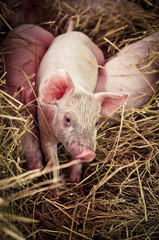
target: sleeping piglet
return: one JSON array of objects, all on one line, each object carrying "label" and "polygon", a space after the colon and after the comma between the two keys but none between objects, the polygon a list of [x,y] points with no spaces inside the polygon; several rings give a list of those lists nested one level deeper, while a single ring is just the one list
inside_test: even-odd
[{"label": "sleeping piglet", "polygon": [[[79,182],[81,177],[82,169],[82,163],[92,161],[95,157],[96,139],[97,125],[99,118],[103,115],[108,115],[118,108],[122,104],[124,104],[127,98],[127,94],[120,95],[108,93],[93,93],[98,79],[98,65],[104,65],[104,59],[101,50],[83,33],[74,31],[70,31],[55,38],[50,47],[44,56],[41,62],[38,73],[38,99],[40,106],[38,109],[38,116],[40,132],[41,146],[47,165],[51,170],[53,166],[58,166],[57,147],[57,143],[61,142],[72,157],[72,159],[78,159],[80,163],[72,166],[70,169],[70,182]],[[54,173],[54,177],[58,177],[58,172]]]},{"label": "sleeping piglet", "polygon": [[[121,49],[116,55],[112,57],[105,63],[104,68],[101,68],[99,72],[99,76],[95,92],[104,92],[102,91],[111,92],[116,94],[120,94],[127,93],[129,96],[126,105],[126,109],[135,108],[140,108],[149,101],[149,100],[156,92],[159,88],[157,82],[159,79],[159,67],[157,64],[157,57],[159,46],[159,31],[144,38]],[[156,58],[156,62],[154,61]]]},{"label": "sleeping piglet", "polygon": [[[3,40],[2,45],[4,52],[5,68],[7,72],[6,77],[6,85],[4,90],[9,94],[17,99],[23,103],[27,107],[28,111],[25,111],[25,115],[32,114],[35,120],[37,117],[37,109],[34,92],[32,91],[36,92],[36,74],[38,70],[39,64],[43,56],[47,50],[49,46],[53,40],[53,35],[47,31],[40,27],[35,25],[29,24],[25,24],[17,27],[7,35],[7,37]],[[27,164],[29,170],[37,168],[43,168],[43,157],[40,148],[40,143],[38,138],[39,132],[38,128],[34,122],[31,129],[33,133],[26,132],[22,138],[22,148]],[[16,121],[14,124],[16,124],[18,128],[19,126]]]}]

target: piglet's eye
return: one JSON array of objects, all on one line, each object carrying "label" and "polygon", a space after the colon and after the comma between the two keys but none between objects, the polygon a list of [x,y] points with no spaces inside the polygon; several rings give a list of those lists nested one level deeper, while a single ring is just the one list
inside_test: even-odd
[{"label": "piglet's eye", "polygon": [[71,121],[71,119],[66,117],[65,121],[68,123],[72,122]]},{"label": "piglet's eye", "polygon": [[64,123],[66,127],[68,127],[72,125],[72,121],[71,118],[70,118],[66,116],[64,118]]}]

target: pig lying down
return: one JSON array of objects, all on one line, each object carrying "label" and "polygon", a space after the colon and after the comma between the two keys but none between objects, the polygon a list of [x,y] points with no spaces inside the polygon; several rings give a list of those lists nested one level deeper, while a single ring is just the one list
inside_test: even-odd
[{"label": "pig lying down", "polygon": [[[36,74],[38,70],[39,64],[42,58],[53,39],[52,34],[41,28],[41,27],[29,24],[25,24],[15,28],[12,32],[11,31],[2,43],[4,49],[5,55],[4,53],[6,72],[7,70],[7,79],[5,91],[12,96],[14,96],[20,101],[26,105],[29,111],[33,116],[35,120],[37,117],[37,109],[34,95],[32,90],[36,91],[35,86],[36,88]],[[40,143],[38,139],[39,131],[35,123],[32,127],[33,134],[27,132],[22,138],[22,145],[25,158],[27,162],[28,169],[42,168],[42,154],[40,150]],[[27,112],[26,110],[26,115],[28,115]]]},{"label": "pig lying down", "polygon": [[159,31],[144,38],[121,49],[122,50],[112,57],[105,63],[104,68],[100,70],[99,76],[95,92],[100,92],[104,91],[119,94],[128,93],[129,97],[126,103],[126,109],[136,108],[140,108],[149,101],[159,88],[159,84],[156,83],[159,81],[159,66],[154,62],[150,61],[158,54],[159,44]]},{"label": "pig lying down", "polygon": [[109,114],[119,107],[120,105],[125,103],[127,97],[126,93],[122,96],[109,93],[93,93],[98,79],[98,65],[101,65],[105,62],[101,51],[87,36],[80,32],[71,31],[61,35],[55,38],[42,60],[39,68],[38,77],[38,98],[41,107],[38,108],[38,116],[40,132],[41,147],[45,157],[45,160],[49,167],[58,165],[57,148],[57,143],[61,142],[72,156],[72,159],[77,159],[81,161],[81,163],[72,166],[70,170],[70,182],[79,182],[81,177],[82,169],[82,163],[91,161],[95,158],[96,138],[97,128],[96,126],[100,116]]}]

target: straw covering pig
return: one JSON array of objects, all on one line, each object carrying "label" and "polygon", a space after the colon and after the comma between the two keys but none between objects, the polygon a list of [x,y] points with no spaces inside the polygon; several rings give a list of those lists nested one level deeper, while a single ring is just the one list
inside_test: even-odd
[{"label": "straw covering pig", "polygon": [[[39,65],[39,63],[53,39],[53,35],[47,31],[38,26],[30,24],[25,24],[15,28],[13,31],[11,31],[2,43],[4,50],[5,65],[7,73],[6,77],[7,79],[5,91],[12,96],[14,96],[20,101],[26,105],[29,111],[36,120],[37,110],[35,99],[35,97],[32,91],[36,91],[35,87],[36,75]],[[28,169],[43,168],[42,159],[42,153],[41,153],[39,140],[34,136],[38,136],[38,129],[34,123],[32,130],[33,134],[28,132],[23,136],[22,141],[22,146],[25,158],[27,162]],[[27,115],[27,110],[25,114]]]},{"label": "straw covering pig", "polygon": [[159,67],[156,61],[159,47],[159,31],[142,39],[123,48],[114,56],[109,59],[105,64],[103,69],[100,69],[99,76],[95,92],[102,92],[104,91],[119,94],[127,93],[129,96],[126,105],[126,109],[135,108],[140,108],[149,101],[153,94],[159,89],[159,85],[156,83],[159,79]]},{"label": "straw covering pig", "polygon": [[[127,96],[126,94],[120,95],[105,93],[99,93],[93,94],[96,84],[98,76],[98,65],[101,65],[105,62],[103,56],[99,48],[85,35],[83,33],[72,31],[61,35],[55,38],[53,42],[43,58],[40,65],[38,75],[38,98],[41,106],[38,110],[38,114],[41,143],[41,147],[45,157],[48,167],[58,165],[57,148],[57,143],[61,142],[72,156],[72,159],[77,159],[81,161],[81,163],[72,166],[70,170],[70,182],[79,182],[81,177],[82,169],[82,163],[91,161],[95,158],[96,138],[96,134],[97,130],[96,125],[101,115],[109,114],[119,107],[120,105],[125,103]],[[54,173],[54,177],[58,177],[58,173]]]}]

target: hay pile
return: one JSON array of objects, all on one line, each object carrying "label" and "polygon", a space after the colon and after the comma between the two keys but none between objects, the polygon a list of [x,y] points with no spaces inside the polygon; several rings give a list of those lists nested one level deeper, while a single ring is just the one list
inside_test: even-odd
[{"label": "hay pile", "polygon": [[[158,240],[159,232],[159,135],[159,95],[155,96],[150,103],[140,110],[127,112],[124,116],[120,110],[121,118],[109,123],[104,120],[101,124],[98,132],[96,158],[92,163],[85,164],[83,180],[72,189],[65,183],[61,181],[59,196],[54,199],[50,193],[50,188],[54,187],[54,183],[50,181],[47,175],[36,170],[32,172],[26,172],[23,168],[24,161],[21,150],[20,137],[27,131],[32,120],[31,115],[27,120],[21,115],[19,110],[23,108],[22,104],[16,103],[4,91],[0,89],[0,180],[0,233],[1,239],[38,239],[42,240],[53,239],[63,240],[84,239],[154,239]],[[84,32],[94,40],[99,46],[107,51],[107,56],[111,56],[116,50],[115,46],[120,48],[126,44],[139,39],[159,29],[159,9],[156,1],[136,1],[138,5],[134,5],[133,1],[103,1],[103,9],[93,9],[84,5],[84,1],[75,1],[75,5],[70,6],[68,1],[46,1],[42,0],[41,14],[44,24],[55,36],[66,31],[69,20],[72,16],[76,23],[75,29]],[[59,150],[59,158],[61,162],[61,167],[67,165],[69,156],[60,145]],[[3,62],[3,55],[1,55],[1,71],[0,86],[5,85],[6,71]],[[20,128],[15,128],[13,119],[21,123]],[[108,44],[103,38],[108,38],[112,44]],[[4,32],[1,31],[1,38]]]}]

